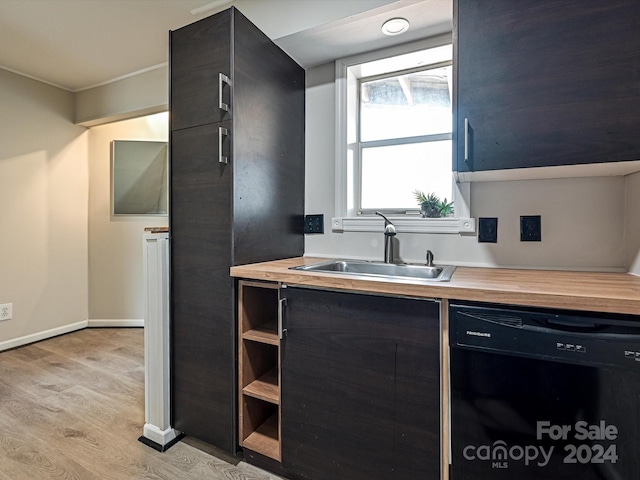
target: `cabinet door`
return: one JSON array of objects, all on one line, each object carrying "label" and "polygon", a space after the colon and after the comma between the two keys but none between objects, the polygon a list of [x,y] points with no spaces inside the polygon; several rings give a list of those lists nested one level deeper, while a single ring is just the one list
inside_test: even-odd
[{"label": "cabinet door", "polygon": [[236,403],[235,374],[235,351],[234,294],[233,280],[229,276],[231,254],[230,207],[231,166],[218,162],[218,124],[171,132],[171,197],[170,220],[171,243],[172,405],[173,424],[178,430],[231,452],[235,450],[236,443],[235,408]]},{"label": "cabinet door", "polygon": [[282,460],[284,468],[297,475],[314,480],[404,480],[411,479],[436,480],[440,478],[440,414],[439,303],[432,301],[394,298],[293,288],[287,288],[281,292],[287,300],[285,315],[286,336],[281,345],[281,398]]},{"label": "cabinet door", "polygon": [[[454,141],[457,151],[453,167],[459,171],[485,170],[622,161],[640,159],[640,136],[637,129],[637,116],[640,109],[640,13],[637,0],[550,0],[542,2],[538,0],[456,0],[454,4],[455,54],[454,65],[456,72]],[[468,119],[468,130],[465,135],[465,119]],[[470,159],[465,162],[465,149]]]},{"label": "cabinet door", "polygon": [[[171,32],[170,37],[170,95],[171,129],[176,130],[225,120],[231,117],[231,88],[219,74],[231,78],[231,23],[232,9],[220,13]],[[221,107],[221,103],[228,105],[228,111]]]}]

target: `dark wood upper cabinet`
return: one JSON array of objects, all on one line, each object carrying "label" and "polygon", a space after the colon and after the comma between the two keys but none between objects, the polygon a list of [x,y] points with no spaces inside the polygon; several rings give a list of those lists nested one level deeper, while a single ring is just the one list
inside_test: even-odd
[{"label": "dark wood upper cabinet", "polygon": [[226,80],[231,78],[232,10],[227,10],[218,14],[171,32],[170,41],[171,80],[170,85],[171,129],[176,130],[225,120],[231,117],[231,87]]},{"label": "dark wood upper cabinet", "polygon": [[640,110],[640,8],[637,0],[454,0],[454,169],[460,172],[640,160],[640,138],[637,122]]},{"label": "dark wood upper cabinet", "polygon": [[[235,9],[235,7],[172,32],[170,39],[170,176],[172,424],[176,429],[231,453],[237,452],[236,290],[228,269],[234,265],[301,256],[304,251],[303,219],[304,211],[304,137],[305,71]],[[228,79],[219,84],[220,73]],[[220,108],[220,98],[228,108]]]},{"label": "dark wood upper cabinet", "polygon": [[283,468],[301,478],[320,480],[440,480],[440,354],[439,303],[434,301],[385,297],[287,287],[280,294],[287,300],[284,312],[285,337],[281,342],[281,443]]}]

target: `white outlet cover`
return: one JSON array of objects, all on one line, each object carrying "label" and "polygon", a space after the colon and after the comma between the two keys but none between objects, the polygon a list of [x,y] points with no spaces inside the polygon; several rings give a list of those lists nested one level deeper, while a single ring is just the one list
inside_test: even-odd
[{"label": "white outlet cover", "polygon": [[0,304],[0,321],[4,320],[8,320],[12,318],[12,303],[7,303],[9,304]]}]

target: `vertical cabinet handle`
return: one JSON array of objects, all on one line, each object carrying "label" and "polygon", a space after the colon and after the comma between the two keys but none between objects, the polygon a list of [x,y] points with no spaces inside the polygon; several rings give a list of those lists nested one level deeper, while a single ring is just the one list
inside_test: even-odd
[{"label": "vertical cabinet handle", "polygon": [[286,330],[283,326],[283,315],[284,307],[285,307],[287,303],[287,299],[285,298],[281,298],[280,300],[279,298],[278,309],[278,335],[280,340],[282,340],[286,334]]},{"label": "vertical cabinet handle", "polygon": [[223,102],[223,85],[226,84],[229,86],[231,86],[230,78],[222,73],[219,73],[219,109],[229,112],[229,105]]},{"label": "vertical cabinet handle", "polygon": [[223,153],[223,141],[224,137],[227,137],[229,133],[227,128],[219,127],[218,142],[219,163],[226,164],[230,163],[229,162],[228,156],[224,156]]},{"label": "vertical cabinet handle", "polygon": [[464,159],[465,163],[469,163],[469,122],[468,118],[464,118]]}]

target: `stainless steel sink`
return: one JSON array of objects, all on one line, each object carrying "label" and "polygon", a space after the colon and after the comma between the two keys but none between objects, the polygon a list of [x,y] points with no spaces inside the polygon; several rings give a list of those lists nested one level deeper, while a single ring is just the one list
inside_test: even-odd
[{"label": "stainless steel sink", "polygon": [[369,276],[382,278],[411,279],[425,280],[439,282],[443,282],[450,281],[456,267],[448,265],[436,265],[432,266],[412,264],[390,264],[379,262],[356,260],[329,260],[324,262],[294,267],[290,267],[290,269],[296,270],[331,273],[335,273],[358,276]]}]

